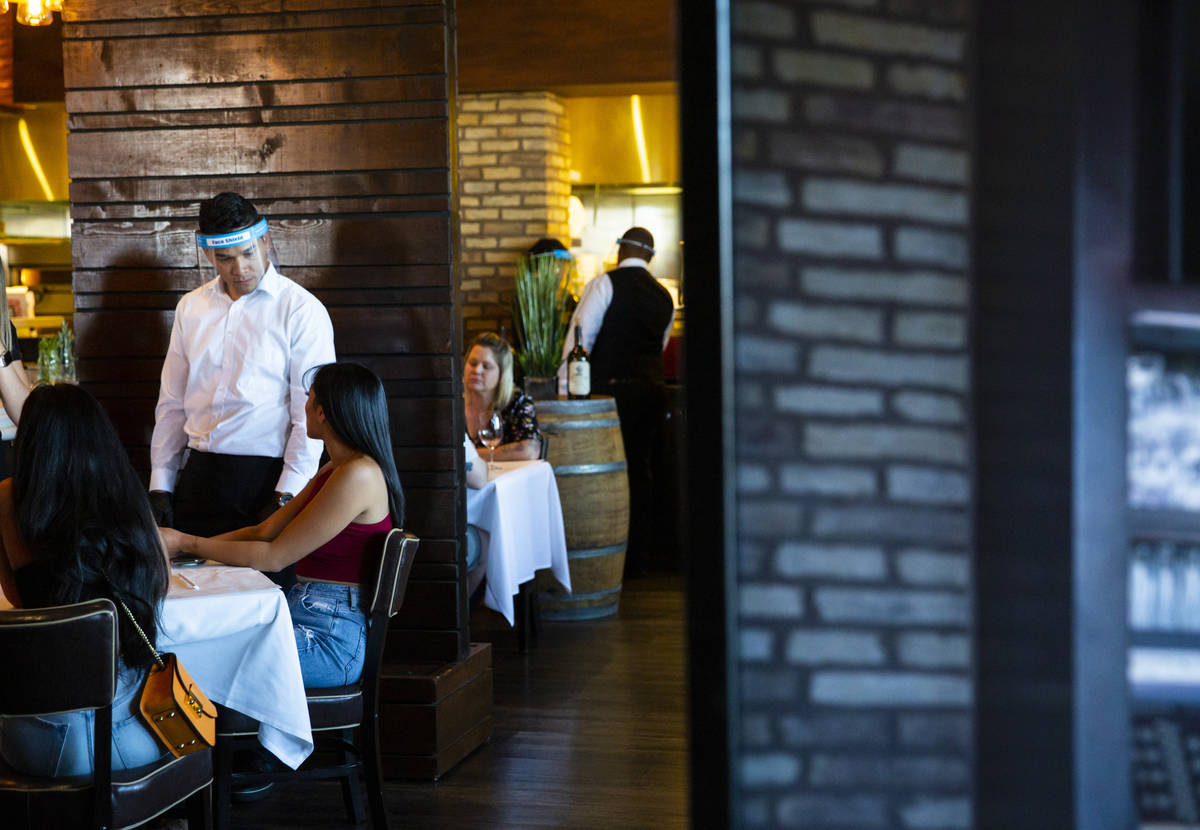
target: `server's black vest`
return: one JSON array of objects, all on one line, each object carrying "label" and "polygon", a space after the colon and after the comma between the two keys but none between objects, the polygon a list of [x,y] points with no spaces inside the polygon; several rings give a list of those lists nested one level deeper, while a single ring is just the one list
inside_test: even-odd
[{"label": "server's black vest", "polygon": [[626,267],[607,272],[613,286],[613,296],[590,354],[592,383],[602,387],[611,380],[663,383],[662,338],[673,312],[673,303],[670,295],[645,268]]}]

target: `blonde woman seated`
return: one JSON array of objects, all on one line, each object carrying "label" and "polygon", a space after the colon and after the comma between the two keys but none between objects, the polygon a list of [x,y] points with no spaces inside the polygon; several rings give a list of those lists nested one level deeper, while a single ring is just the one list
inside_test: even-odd
[{"label": "blonde woman seated", "polygon": [[541,439],[532,399],[513,385],[513,357],[510,345],[498,334],[488,332],[477,336],[466,357],[464,372],[464,401],[468,436],[477,448],[485,446],[478,436],[480,427],[486,425],[494,410],[499,413],[503,424],[503,437],[494,452],[494,460],[505,461],[536,459],[540,455]]}]

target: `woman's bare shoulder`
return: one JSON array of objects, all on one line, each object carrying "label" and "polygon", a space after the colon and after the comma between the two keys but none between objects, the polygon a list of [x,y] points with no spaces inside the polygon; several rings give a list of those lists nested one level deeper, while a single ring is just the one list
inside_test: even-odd
[{"label": "woman's bare shoulder", "polygon": [[384,480],[383,474],[378,464],[371,457],[364,455],[358,455],[334,467],[329,481],[336,486],[368,487],[377,483],[382,484]]}]

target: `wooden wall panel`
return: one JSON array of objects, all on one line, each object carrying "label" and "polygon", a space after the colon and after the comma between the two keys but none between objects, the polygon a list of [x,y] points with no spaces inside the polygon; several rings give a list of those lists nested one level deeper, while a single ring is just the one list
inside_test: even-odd
[{"label": "wooden wall panel", "polygon": [[396,455],[409,506],[409,528],[423,539],[392,657],[454,660],[465,654],[468,640],[461,540],[465,526],[457,436],[463,435],[454,234],[452,2],[384,2],[377,0],[143,0],[126,3],[73,0],[63,30],[73,227],[72,240],[79,376],[107,407],[138,468],[148,473],[148,447],[161,367],[177,300],[209,276],[199,265],[193,237],[199,201],[225,189],[243,193],[267,216],[281,271],[309,289],[329,308],[339,357],[366,363],[385,379]]},{"label": "wooden wall panel", "polygon": [[109,0],[71,0],[64,12],[64,20],[81,24],[93,21],[134,21],[147,18],[221,17],[236,14],[243,15],[359,8],[384,8],[398,6],[420,7],[424,6],[443,7],[443,0],[408,0],[402,3],[389,2],[385,0],[138,0],[117,4]]},{"label": "wooden wall panel", "polygon": [[[257,82],[269,77],[324,78],[368,77],[389,74],[434,74],[445,66],[445,44],[428,37],[428,26],[377,28],[341,28],[241,33],[194,34],[186,38],[188,50],[205,58],[201,61],[163,61],[160,49],[147,49],[143,37],[128,37],[139,32],[126,30],[125,36],[95,40],[67,39],[63,48],[64,66],[74,85],[85,87],[108,86],[134,87],[143,86]],[[302,22],[306,26],[321,25],[321,21],[311,15]]]},{"label": "wooden wall panel", "polygon": [[[55,101],[62,101],[64,93],[61,49],[62,25],[59,15],[53,15],[53,21],[50,25],[33,27],[13,23],[12,32],[13,45],[12,54],[14,66],[12,100],[18,104]],[[7,15],[10,21],[15,21],[15,5]]]},{"label": "wooden wall panel", "polygon": [[216,166],[233,174],[288,173],[309,170],[376,170],[382,166],[415,167],[426,165],[447,166],[445,114],[437,120],[376,121],[350,121],[334,124],[250,126],[228,126],[218,117],[210,127],[171,129],[171,153],[163,154],[163,130],[131,130],[70,133],[68,141],[68,159],[71,178],[108,178],[118,171],[137,169],[150,176],[191,175],[206,174]]},{"label": "wooden wall panel", "polygon": [[677,76],[676,2],[669,0],[575,0],[569,4],[547,0],[523,0],[519,3],[505,3],[492,0],[458,0],[459,36],[458,40],[459,88],[463,93],[566,89],[611,84],[634,85],[673,82]]}]

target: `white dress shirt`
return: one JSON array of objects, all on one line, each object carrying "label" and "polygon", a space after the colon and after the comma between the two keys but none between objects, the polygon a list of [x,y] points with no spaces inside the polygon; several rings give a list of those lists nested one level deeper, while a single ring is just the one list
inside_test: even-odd
[{"label": "white dress shirt", "polygon": [[[559,394],[567,394],[567,359],[575,344],[575,326],[581,326],[581,338],[584,348],[590,353],[613,298],[613,285],[606,271],[589,280],[583,291],[569,323],[562,354],[562,362],[557,373]],[[648,270],[648,261],[635,257],[630,257],[620,261],[616,268],[639,267]],[[669,342],[675,310],[663,333],[662,349],[665,350]]]},{"label": "white dress shirt", "polygon": [[218,277],[185,295],[177,305],[168,351],[164,362],[151,447],[151,490],[173,491],[185,447],[206,452],[283,458],[283,470],[275,490],[295,494],[316,474],[322,443],[306,437],[304,376],[311,367],[335,361],[332,326],[327,310],[313,295],[269,266],[253,292],[232,301]]}]

